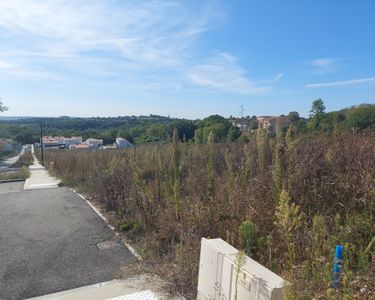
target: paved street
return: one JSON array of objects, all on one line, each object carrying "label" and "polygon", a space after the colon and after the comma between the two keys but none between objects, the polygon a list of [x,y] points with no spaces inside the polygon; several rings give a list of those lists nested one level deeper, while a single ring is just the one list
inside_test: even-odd
[{"label": "paved street", "polygon": [[[115,241],[113,232],[107,226],[87,204],[84,200],[79,197],[69,189],[61,187],[51,189],[29,190],[22,190],[24,183],[0,183],[0,299],[21,299],[60,291],[114,279],[118,277],[120,267],[131,262],[134,258],[128,249],[121,243]],[[108,242],[98,244],[104,241]]]},{"label": "paved street", "polygon": [[7,159],[3,161],[0,161],[0,170],[3,169],[5,169],[9,167],[17,161],[21,155],[25,152],[26,148],[26,146],[23,146],[20,153],[17,155],[13,157]]}]

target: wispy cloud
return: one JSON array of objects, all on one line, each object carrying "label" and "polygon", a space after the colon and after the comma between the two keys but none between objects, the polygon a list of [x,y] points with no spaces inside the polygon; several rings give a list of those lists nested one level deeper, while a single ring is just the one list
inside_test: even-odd
[{"label": "wispy cloud", "polygon": [[120,62],[124,67],[134,69],[173,68],[181,65],[189,54],[189,50],[199,36],[210,28],[211,18],[215,18],[215,13],[209,13],[209,9],[202,6],[199,13],[181,3],[172,1],[148,1],[144,2],[132,1],[121,3],[121,7],[115,6],[114,2],[90,1],[89,6],[87,1],[31,1],[14,0],[0,2],[0,32],[3,36],[1,50],[4,58],[17,59],[22,60],[25,68],[28,60],[36,64],[39,56],[42,62],[43,57],[56,60],[52,63],[67,63],[63,59],[81,59],[81,64],[86,60],[91,64],[90,58],[97,56],[103,56],[110,60]]},{"label": "wispy cloud", "polygon": [[128,1],[70,0],[13,0],[0,2],[0,73],[16,77],[34,79],[38,78],[54,80],[92,80],[96,79],[101,84],[124,84],[136,90],[164,89],[176,92],[180,90],[182,86],[191,85],[223,91],[248,95],[264,93],[268,91],[271,85],[281,79],[282,73],[269,80],[258,80],[250,79],[246,70],[235,57],[227,53],[218,53],[211,60],[204,56],[211,51],[197,51],[202,35],[213,28],[225,15],[220,9],[220,4],[215,1],[200,3],[157,0],[144,1],[132,0]]},{"label": "wispy cloud", "polygon": [[340,60],[335,58],[317,58],[304,63],[307,65],[311,67],[314,73],[319,74],[325,74],[332,73],[336,72],[338,68],[338,64]]},{"label": "wispy cloud", "polygon": [[[246,74],[246,72],[237,62],[236,58],[227,53],[218,53],[215,57],[202,64],[196,65],[189,70],[186,75],[191,81],[199,85],[227,92],[232,92],[247,95],[253,95],[265,93],[270,90],[270,86],[262,84],[250,79]],[[279,73],[272,81],[278,80],[283,76]]]},{"label": "wispy cloud", "polygon": [[4,73],[11,76],[18,78],[27,79],[47,79],[60,80],[58,81],[64,80],[64,77],[54,72],[43,70],[39,70],[37,69],[31,70],[22,66],[22,65],[15,64],[0,60],[0,73]]},{"label": "wispy cloud", "polygon": [[348,80],[331,82],[321,83],[313,83],[307,84],[305,85],[307,88],[311,88],[330,87],[337,86],[354,85],[368,83],[375,83],[375,77],[368,77],[370,78],[365,78]]}]

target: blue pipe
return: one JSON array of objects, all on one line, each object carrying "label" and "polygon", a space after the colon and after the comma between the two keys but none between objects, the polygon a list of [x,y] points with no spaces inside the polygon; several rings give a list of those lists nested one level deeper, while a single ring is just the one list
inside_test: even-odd
[{"label": "blue pipe", "polygon": [[339,284],[340,280],[340,272],[342,267],[343,251],[343,246],[339,245],[336,245],[336,248],[334,260],[334,273],[333,288],[337,288]]}]

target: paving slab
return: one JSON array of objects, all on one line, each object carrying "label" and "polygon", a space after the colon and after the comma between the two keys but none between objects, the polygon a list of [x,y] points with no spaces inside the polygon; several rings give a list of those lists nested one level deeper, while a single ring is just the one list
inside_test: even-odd
[{"label": "paving slab", "polygon": [[179,295],[173,295],[168,292],[169,284],[156,275],[147,273],[143,273],[123,279],[117,279],[110,281],[87,286],[82,287],[66,291],[29,299],[30,300],[97,300],[152,300],[156,299],[175,300],[184,300],[185,298]]},{"label": "paving slab", "polygon": [[55,188],[59,186],[60,180],[54,177],[49,175],[45,168],[41,165],[33,153],[34,161],[33,166],[32,164],[29,168],[31,174],[29,178],[25,180],[24,190],[40,189],[51,188]]}]

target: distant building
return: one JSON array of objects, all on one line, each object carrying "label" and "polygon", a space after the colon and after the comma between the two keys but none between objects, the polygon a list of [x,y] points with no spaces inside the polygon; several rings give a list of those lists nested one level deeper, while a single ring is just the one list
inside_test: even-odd
[{"label": "distant building", "polygon": [[259,123],[259,128],[263,128],[264,129],[268,131],[266,132],[275,133],[278,127],[279,128],[280,128],[289,126],[290,122],[289,118],[285,116],[258,116],[257,119]]},{"label": "distant building", "polygon": [[97,149],[101,146],[103,145],[103,139],[100,139],[90,138],[86,140],[85,143],[86,144],[90,145],[93,149]]},{"label": "distant building", "polygon": [[64,142],[66,138],[63,136],[55,136],[53,139],[59,142],[60,145],[64,144]]},{"label": "distant building", "polygon": [[124,149],[125,148],[129,148],[133,146],[134,145],[127,140],[123,138],[119,137],[117,139],[116,137],[116,142],[114,144],[115,147],[118,148]]},{"label": "distant building", "polygon": [[65,138],[63,139],[64,143],[66,149],[70,149],[70,146],[75,145],[82,144],[82,137],[78,136],[74,136],[70,138]]},{"label": "distant building", "polygon": [[63,136],[43,136],[43,148],[48,149],[68,149],[72,145],[76,145],[82,143],[82,137],[75,137],[67,138]]},{"label": "distant building", "polygon": [[113,145],[115,145],[115,143],[112,145],[102,146],[101,145],[100,150],[115,149],[117,148]]},{"label": "distant building", "polygon": [[72,150],[94,150],[95,148],[95,146],[85,143],[80,143],[82,144],[78,144],[70,145],[69,149]]},{"label": "distant building", "polygon": [[89,138],[84,142],[83,141],[81,136],[66,137],[62,136],[43,136],[43,147],[47,149],[86,149],[95,150],[99,149],[99,147],[103,145],[103,139]]},{"label": "distant building", "polygon": [[247,133],[249,130],[249,124],[248,120],[244,119],[236,119],[232,121],[232,125],[239,128],[242,134],[243,133]]},{"label": "distant building", "polygon": [[57,138],[50,136],[43,136],[42,141],[43,139],[43,148],[54,149],[59,149],[60,147],[61,141]]}]

